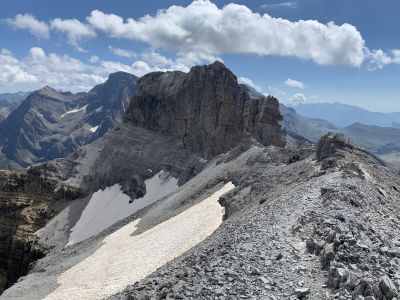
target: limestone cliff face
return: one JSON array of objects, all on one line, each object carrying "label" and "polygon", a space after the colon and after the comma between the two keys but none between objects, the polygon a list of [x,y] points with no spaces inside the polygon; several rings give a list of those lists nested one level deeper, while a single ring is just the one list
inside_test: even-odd
[{"label": "limestone cliff face", "polygon": [[265,145],[285,146],[281,131],[281,118],[278,101],[273,97],[254,99],[238,84],[236,76],[219,61],[207,66],[195,66],[188,73],[178,72],[156,72],[145,75],[139,80],[136,92],[127,111],[126,120],[134,125],[172,135],[182,139],[184,145],[208,158],[227,151],[237,145],[245,138],[251,137]]},{"label": "limestone cliff face", "polygon": [[32,172],[6,172],[4,171],[0,173],[0,293],[6,288],[12,285],[19,277],[24,275],[28,272],[30,264],[37,259],[43,256],[44,250],[37,243],[34,233],[46,224],[50,219],[64,208],[68,200],[77,198],[81,195],[80,191],[60,183],[56,180],[46,178]]}]

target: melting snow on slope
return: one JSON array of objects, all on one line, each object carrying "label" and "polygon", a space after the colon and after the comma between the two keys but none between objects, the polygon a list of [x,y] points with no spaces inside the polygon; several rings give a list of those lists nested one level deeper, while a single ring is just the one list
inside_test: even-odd
[{"label": "melting snow on slope", "polygon": [[145,180],[146,188],[146,193],[144,197],[134,200],[131,204],[129,203],[130,197],[122,192],[120,184],[98,191],[93,194],[89,202],[83,211],[81,216],[71,231],[67,246],[84,240],[100,233],[107,228],[119,221],[124,219],[139,210],[149,205],[167,195],[178,189],[178,180],[162,170],[160,172],[149,179]]},{"label": "melting snow on slope", "polygon": [[76,113],[80,111],[86,111],[86,109],[88,105],[86,105],[80,108],[74,109],[73,109],[69,111],[68,111],[59,117],[62,118],[67,115],[69,114]]},{"label": "melting snow on slope", "polygon": [[99,125],[96,126],[89,129],[92,133],[95,133],[99,127]]},{"label": "melting snow on slope", "polygon": [[127,224],[104,239],[99,249],[91,255],[62,274],[57,281],[60,286],[44,299],[50,300],[55,299],[79,299],[86,300],[106,298],[122,290],[127,286],[144,278],[171,260],[189,250],[214,232],[222,222],[223,214],[223,209],[218,202],[218,198],[235,187],[230,181],[208,198],[184,211],[178,215],[138,235],[132,235],[140,221],[139,219]]}]

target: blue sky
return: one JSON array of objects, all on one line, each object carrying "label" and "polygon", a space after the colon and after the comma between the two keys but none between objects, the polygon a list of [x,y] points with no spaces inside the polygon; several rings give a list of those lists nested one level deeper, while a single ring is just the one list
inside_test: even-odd
[{"label": "blue sky", "polygon": [[400,111],[400,19],[397,14],[400,10],[400,1],[347,0],[329,1],[314,0],[280,1],[265,0],[241,1],[178,1],[88,0],[84,1],[26,0],[11,1],[3,0],[0,4],[0,92],[11,92],[21,90],[33,90],[47,84],[63,90],[86,90],[105,80],[110,72],[124,70],[140,76],[152,70],[177,70],[187,71],[193,64],[205,64],[219,58],[237,75],[241,82],[252,85],[264,93],[272,94],[284,103],[338,102],[353,104],[376,111]]}]

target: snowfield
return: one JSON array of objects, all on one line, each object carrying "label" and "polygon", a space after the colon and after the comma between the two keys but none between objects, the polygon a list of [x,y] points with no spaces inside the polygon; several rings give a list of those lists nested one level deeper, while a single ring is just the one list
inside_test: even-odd
[{"label": "snowfield", "polygon": [[[44,298],[48,300],[59,299],[102,299],[121,291],[127,286],[146,277],[157,269],[190,249],[210,235],[221,225],[223,217],[223,209],[217,201],[225,193],[233,189],[234,185],[230,181],[206,199],[175,216],[157,225],[142,233],[135,235],[136,230],[141,219],[130,222],[102,240],[100,248],[91,255],[63,273],[57,279],[58,287]],[[104,205],[105,201],[97,200],[106,198],[99,195],[115,196],[113,203],[120,202],[125,203],[126,199],[119,188],[115,186],[99,193],[92,198],[94,203],[99,201],[97,208],[102,208],[103,214],[98,211],[94,214],[95,209],[91,206],[86,214],[81,216],[86,220],[95,215],[98,222],[111,212],[111,206]],[[153,178],[152,184],[159,188],[157,180]],[[148,185],[150,194],[152,191]],[[117,216],[122,212],[118,211]],[[80,226],[85,226],[82,222]]]},{"label": "snowfield", "polygon": [[146,193],[144,197],[136,199],[130,204],[130,197],[123,193],[119,184],[98,191],[93,194],[89,202],[83,211],[80,218],[71,230],[67,247],[96,235],[117,222],[124,219],[139,210],[170,194],[178,189],[178,179],[174,178],[164,171],[162,171],[145,181],[146,187]]},{"label": "snowfield", "polygon": [[99,127],[99,125],[96,126],[89,129],[92,133],[95,133]]},{"label": "snowfield", "polygon": [[88,105],[86,105],[80,108],[74,109],[73,109],[69,111],[68,111],[59,117],[62,118],[67,115],[69,114],[76,113],[82,111],[84,111],[85,112]]}]

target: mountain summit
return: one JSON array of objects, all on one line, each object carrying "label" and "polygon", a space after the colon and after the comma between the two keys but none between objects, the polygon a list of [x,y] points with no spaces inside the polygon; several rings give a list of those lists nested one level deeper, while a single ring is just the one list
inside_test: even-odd
[{"label": "mountain summit", "polygon": [[178,72],[159,72],[147,74],[139,80],[137,90],[127,111],[126,120],[134,125],[161,132],[171,134],[182,140],[184,144],[208,158],[224,152],[236,146],[244,139],[250,137],[265,145],[271,144],[283,147],[285,143],[281,135],[281,124],[282,118],[279,112],[279,103],[274,97],[262,97],[258,99],[251,99],[249,93],[243,90],[237,81],[237,77],[218,60],[215,63],[205,66],[194,66],[188,73]]}]

